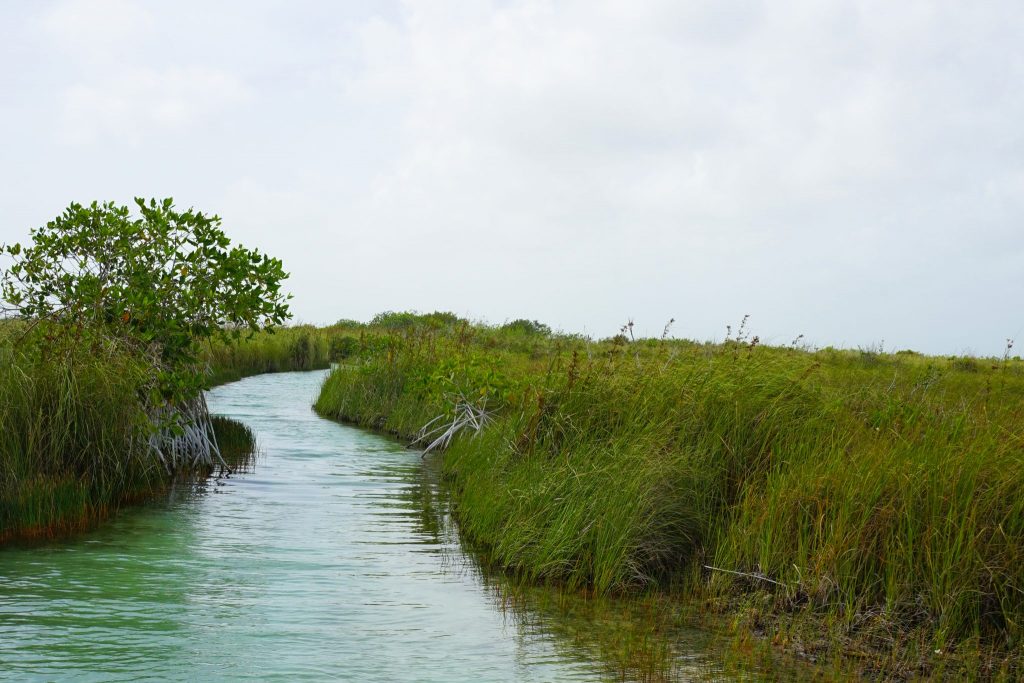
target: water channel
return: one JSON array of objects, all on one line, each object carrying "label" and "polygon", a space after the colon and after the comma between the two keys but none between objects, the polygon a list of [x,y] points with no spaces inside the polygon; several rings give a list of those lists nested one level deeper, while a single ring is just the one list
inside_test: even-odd
[{"label": "water channel", "polygon": [[262,452],[251,472],[176,490],[165,499],[126,511],[92,531],[72,538],[0,549],[0,680],[162,680],[545,681],[637,679],[730,680],[761,678],[756,672],[723,668],[702,630],[684,624],[665,626],[664,607],[641,600],[618,604],[560,595],[551,589],[511,590],[481,570],[461,546],[454,526],[448,520],[434,467],[392,439],[318,418],[309,407],[324,376],[322,372],[265,375],[218,387],[209,393],[210,410],[246,422],[257,434]]}]

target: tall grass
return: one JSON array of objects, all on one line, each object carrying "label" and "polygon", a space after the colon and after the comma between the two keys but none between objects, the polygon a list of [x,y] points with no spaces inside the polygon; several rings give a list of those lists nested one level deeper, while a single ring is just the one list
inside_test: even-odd
[{"label": "tall grass", "polygon": [[0,342],[0,502],[0,539],[17,534],[50,533],[75,527],[102,516],[128,498],[140,496],[158,486],[167,474],[150,452],[145,437],[148,420],[135,397],[143,371],[137,363],[114,351],[73,353],[60,358],[46,358],[16,350]]},{"label": "tall grass", "polygon": [[[17,343],[28,326],[16,321],[0,321],[0,542],[16,537],[59,534],[88,526],[127,503],[142,500],[163,489],[173,477],[209,475],[208,469],[170,472],[151,447],[152,422],[143,400],[144,387],[151,373],[145,361],[108,344],[92,344],[87,348],[58,348]],[[255,448],[253,434],[241,424],[215,417],[212,424],[226,464],[233,469],[246,465]]]},{"label": "tall grass", "polygon": [[491,561],[525,576],[608,593],[674,584],[737,611],[754,593],[763,596],[744,619],[785,639],[801,639],[801,649],[870,650],[881,672],[934,673],[944,669],[1010,675],[1021,670],[1024,591],[1024,371],[1020,361],[929,357],[873,351],[811,351],[763,347],[755,339],[716,345],[664,340],[592,342],[536,332],[452,323],[446,327],[373,328],[365,333],[357,357],[331,373],[315,406],[323,414],[411,437],[429,420],[470,399],[495,418],[487,430],[458,437],[442,456],[463,534],[484,547]]},{"label": "tall grass", "polygon": [[246,425],[236,420],[220,415],[213,415],[212,424],[215,433],[218,446],[225,462],[232,472],[246,472],[253,464],[257,449],[256,437],[253,431]]},{"label": "tall grass", "polygon": [[358,347],[362,324],[354,321],[344,321],[338,324],[322,328],[306,325],[279,328],[271,332],[262,332],[243,338],[235,344],[213,343],[204,350],[204,359],[209,369],[208,383],[212,386],[240,379],[252,375],[277,372],[325,369],[333,362],[345,359]]},{"label": "tall grass", "polygon": [[259,333],[233,344],[214,343],[205,349],[205,360],[210,370],[209,382],[211,386],[243,378],[251,375],[292,370],[308,370],[328,367],[329,343],[325,334],[313,327],[304,326]]}]

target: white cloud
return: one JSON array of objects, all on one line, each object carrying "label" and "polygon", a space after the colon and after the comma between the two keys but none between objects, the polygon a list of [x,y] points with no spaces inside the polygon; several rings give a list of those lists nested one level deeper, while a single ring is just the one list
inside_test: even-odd
[{"label": "white cloud", "polygon": [[250,96],[249,89],[236,77],[220,70],[194,66],[190,67],[173,67],[161,70],[142,68],[128,68],[116,70],[95,81],[75,84],[65,89],[62,96],[63,118],[60,136],[62,141],[72,144],[90,144],[110,138],[140,144],[147,135],[183,129],[207,116],[218,113],[229,106],[245,102]]},{"label": "white cloud", "polygon": [[304,3],[301,10],[269,0],[246,2],[246,11],[194,0],[166,3],[74,0],[43,5],[0,6],[0,115],[11,136],[0,173],[0,240],[10,228],[38,223],[72,199],[160,194],[221,213],[234,235],[287,258],[299,315],[308,320],[366,316],[385,308],[445,308],[497,320],[525,316],[573,330],[610,334],[629,316],[655,335],[670,316],[683,336],[711,337],[749,311],[761,337],[791,340],[799,331],[821,344],[878,342],[950,352],[966,347],[998,352],[1006,336],[1024,336],[1024,321],[1012,303],[1023,298],[1024,137],[1018,124],[1024,117],[1024,10],[1016,3],[853,2],[688,2],[676,0],[516,0],[383,3]]},{"label": "white cloud", "polygon": [[[515,269],[508,254],[547,254],[552,263],[531,263],[540,284],[559,280],[570,259],[582,259],[586,271],[604,273],[608,294],[561,283],[566,300],[548,310],[575,328],[587,323],[571,312],[585,296],[603,296],[647,316],[687,318],[665,295],[663,286],[705,289],[719,301],[705,303],[698,325],[753,308],[784,334],[809,324],[798,301],[779,301],[780,296],[821,300],[868,276],[876,286],[904,288],[915,299],[930,296],[925,284],[946,264],[1004,234],[1024,206],[1012,191],[1021,161],[1005,145],[1023,111],[1016,78],[985,76],[991,69],[1008,69],[1019,78],[1023,54],[1008,26],[1021,26],[1020,11],[978,11],[928,4],[715,3],[547,2],[479,3],[407,3],[400,21],[368,23],[364,31],[366,71],[349,83],[350,93],[405,103],[404,152],[376,182],[371,225],[420,225],[419,252],[440,241],[454,258],[488,260]],[[867,291],[850,305],[867,319],[892,306]],[[614,273],[618,263],[644,271],[649,286]],[[609,305],[599,323],[608,329],[616,312]],[[824,334],[836,334],[845,324],[837,319]]]},{"label": "white cloud", "polygon": [[38,24],[57,48],[72,53],[78,58],[105,57],[124,53],[125,47],[136,44],[155,27],[155,19],[145,4],[128,0],[64,0],[51,5],[41,14]]}]

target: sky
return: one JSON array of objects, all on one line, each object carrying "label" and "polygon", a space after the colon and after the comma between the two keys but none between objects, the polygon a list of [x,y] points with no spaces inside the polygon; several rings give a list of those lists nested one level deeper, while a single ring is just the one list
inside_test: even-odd
[{"label": "sky", "polygon": [[171,196],[177,205],[219,214],[231,238],[284,260],[297,321],[364,320],[383,310],[445,310],[494,323],[529,317],[568,332],[608,337],[631,319],[640,334],[659,335],[670,318],[674,337],[720,339],[748,313],[752,332],[768,343],[788,344],[800,333],[812,345],[1002,355],[1007,338],[1024,339],[1024,4],[1009,2],[688,2],[681,0],[437,0],[415,2],[7,0],[0,7],[0,242],[21,241],[72,202]]}]

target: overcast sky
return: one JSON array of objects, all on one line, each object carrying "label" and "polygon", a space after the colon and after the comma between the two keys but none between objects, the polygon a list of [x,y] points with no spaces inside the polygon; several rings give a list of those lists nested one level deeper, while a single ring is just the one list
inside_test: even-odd
[{"label": "overcast sky", "polygon": [[284,259],[298,320],[366,319],[381,310],[448,310],[493,322],[528,316],[568,331],[607,336],[632,317],[641,331],[656,336],[671,317],[676,336],[719,340],[745,313],[762,339],[785,344],[801,333],[816,345],[907,347],[937,353],[1001,354],[1007,338],[1024,336],[1024,4],[1010,2],[699,2],[629,0],[353,2],[133,2],[129,0],[5,1],[0,8],[0,242],[21,240],[72,201],[158,196],[221,215],[231,237]]}]

